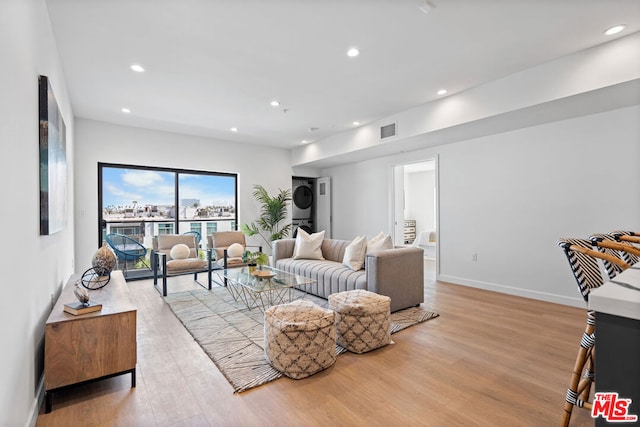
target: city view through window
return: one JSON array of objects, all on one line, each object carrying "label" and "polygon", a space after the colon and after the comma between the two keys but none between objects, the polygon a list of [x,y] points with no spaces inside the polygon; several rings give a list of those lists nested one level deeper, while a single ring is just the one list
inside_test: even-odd
[{"label": "city view through window", "polygon": [[[177,234],[192,233],[198,237],[200,248],[205,249],[207,245],[207,238],[212,232],[235,230],[237,226],[237,175],[211,172],[167,169],[125,165],[99,164],[99,207],[100,245],[105,240],[107,235],[114,233],[127,236],[151,251],[153,243],[153,237],[162,234]],[[134,265],[129,265],[127,269],[146,268],[143,262],[139,262]]]}]

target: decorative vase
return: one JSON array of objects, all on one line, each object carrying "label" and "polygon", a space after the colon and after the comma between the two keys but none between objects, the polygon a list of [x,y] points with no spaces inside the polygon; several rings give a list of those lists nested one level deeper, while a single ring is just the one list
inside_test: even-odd
[{"label": "decorative vase", "polygon": [[76,297],[82,304],[87,305],[89,304],[90,297],[88,291],[85,289],[81,287],[76,284],[73,291]]},{"label": "decorative vase", "polygon": [[102,247],[97,250],[94,254],[92,260],[92,265],[95,269],[96,273],[100,276],[108,276],[114,268],[116,263],[116,258],[112,251],[107,247],[106,243],[103,243]]}]

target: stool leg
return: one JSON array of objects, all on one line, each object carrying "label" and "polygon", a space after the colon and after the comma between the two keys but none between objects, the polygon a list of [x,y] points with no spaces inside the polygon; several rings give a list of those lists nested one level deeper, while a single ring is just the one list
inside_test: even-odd
[{"label": "stool leg", "polygon": [[595,345],[590,350],[588,359],[586,363],[586,367],[584,373],[583,382],[584,380],[584,385],[580,394],[580,399],[584,402],[589,402],[591,387],[595,379],[594,363],[595,355]]},{"label": "stool leg", "polygon": [[567,391],[564,406],[564,411],[561,425],[567,427],[569,423],[574,406],[590,408],[591,406],[588,402],[579,395],[579,391],[585,391],[588,383],[590,388],[591,378],[581,379],[583,370],[589,361],[592,370],[593,364],[591,360],[593,345],[595,340],[593,319],[592,321],[590,313],[588,323],[580,343],[580,348],[578,352],[571,377],[569,387]]}]

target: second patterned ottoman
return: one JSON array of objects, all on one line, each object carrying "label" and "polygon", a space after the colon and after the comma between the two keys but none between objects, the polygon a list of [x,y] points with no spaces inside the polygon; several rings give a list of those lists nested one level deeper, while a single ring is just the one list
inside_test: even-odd
[{"label": "second patterned ottoman", "polygon": [[339,345],[354,353],[364,353],[386,345],[391,342],[390,333],[390,297],[359,289],[337,293],[329,295],[329,308],[335,311],[336,321],[336,340]]},{"label": "second patterned ottoman", "polygon": [[299,300],[289,303],[270,307],[265,312],[264,333],[265,358],[273,367],[288,377],[295,379],[305,378],[333,365],[336,359],[336,333],[334,312],[320,307],[312,302],[303,300]]}]

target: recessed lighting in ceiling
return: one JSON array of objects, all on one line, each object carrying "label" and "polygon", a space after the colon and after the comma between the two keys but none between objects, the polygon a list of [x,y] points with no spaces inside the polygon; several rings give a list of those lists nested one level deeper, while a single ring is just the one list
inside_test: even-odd
[{"label": "recessed lighting in ceiling", "polygon": [[144,67],[139,64],[134,64],[130,66],[131,70],[132,70],[136,72],[141,73],[145,71]]},{"label": "recessed lighting in ceiling", "polygon": [[307,144],[310,142],[306,140],[302,140],[301,143],[302,144]]},{"label": "recessed lighting in ceiling", "polygon": [[606,35],[613,35],[622,32],[626,27],[626,25],[617,25],[608,29],[603,33]]},{"label": "recessed lighting in ceiling", "polygon": [[357,57],[360,53],[359,49],[355,47],[352,47],[347,51],[347,55],[350,57]]},{"label": "recessed lighting in ceiling", "polygon": [[278,100],[274,100],[270,102],[270,105],[274,107],[276,107],[280,105],[280,102]]},{"label": "recessed lighting in ceiling", "polygon": [[231,132],[238,132],[238,128],[236,127],[232,127],[230,128]]},{"label": "recessed lighting in ceiling", "polygon": [[447,91],[446,89],[441,89],[437,91],[437,94],[440,95],[444,95],[448,92]]},{"label": "recessed lighting in ceiling", "polygon": [[131,112],[132,111],[128,108],[122,108],[121,110],[122,112],[127,114]]},{"label": "recessed lighting in ceiling", "polygon": [[357,121],[355,121],[351,124],[353,124],[353,126],[359,126],[361,123]]}]

